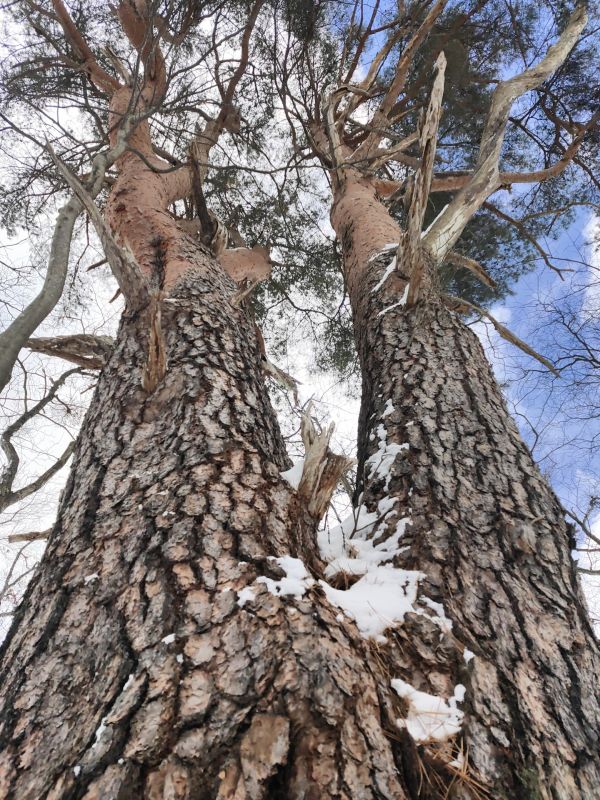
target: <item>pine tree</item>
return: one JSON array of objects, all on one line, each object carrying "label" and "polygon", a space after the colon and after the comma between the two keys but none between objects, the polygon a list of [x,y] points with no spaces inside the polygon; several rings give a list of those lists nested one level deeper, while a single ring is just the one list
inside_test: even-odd
[{"label": "pine tree", "polygon": [[[20,798],[240,798],[593,797],[599,781],[598,651],[577,587],[562,510],[518,436],[477,341],[455,312],[470,307],[439,288],[445,261],[492,190],[519,177],[497,169],[511,88],[532,88],[550,77],[572,49],[585,23],[581,9],[562,21],[559,44],[531,70],[496,85],[489,126],[469,131],[482,137],[479,159],[450,175],[435,174],[435,155],[443,97],[444,47],[458,81],[468,39],[448,37],[471,19],[444,18],[442,1],[392,13],[380,66],[391,70],[384,83],[369,74],[363,87],[350,82],[377,18],[365,27],[353,21],[342,59],[327,40],[334,20],[313,4],[290,4],[273,12],[299,48],[310,89],[294,112],[307,131],[314,151],[332,176],[334,226],[341,247],[363,380],[355,515],[330,535],[317,528],[347,461],[328,450],[329,434],[302,420],[306,455],[301,475],[290,464],[264,382],[265,355],[249,305],[249,291],[270,272],[268,250],[257,241],[227,241],[209,195],[209,161],[225,133],[239,134],[253,78],[245,85],[257,31],[263,38],[254,58],[266,60],[271,29],[263,2],[214,7],[121,0],[110,22],[104,8],[69,12],[60,0],[49,9],[29,1],[17,8],[37,44],[14,84],[15,97],[28,85],[41,108],[52,92],[78,101],[102,131],[99,109],[108,113],[107,142],[97,148],[90,172],[86,147],[47,149],[47,175],[72,192],[56,226],[48,272],[52,285],[4,333],[4,383],[18,353],[63,290],[74,221],[85,209],[127,303],[113,347],[82,339],[33,342],[38,350],[103,365],[44,558],[26,593],[1,653],[0,784],[2,796]],[[199,95],[189,63],[200,44],[217,63],[216,108],[184,143],[178,135]],[[240,54],[223,74],[218,32],[225,14],[225,37],[238,36]],[[440,189],[453,197],[423,237],[428,197]],[[383,147],[392,115],[419,129],[399,137],[399,146]],[[463,240],[458,265],[491,283]],[[355,112],[364,98],[375,105],[375,117],[355,130]],[[280,95],[288,105],[294,79],[277,65]],[[323,99],[323,80],[341,60],[339,85]],[[100,52],[93,39],[106,24],[118,41]],[[391,153],[410,170],[381,177]],[[405,208],[390,212],[381,197],[401,191]],[[175,155],[161,146],[159,121],[180,149]],[[228,204],[226,179],[211,185],[222,206]],[[588,123],[563,163],[582,153]],[[452,125],[461,126],[460,104],[452,106]],[[321,74],[313,69],[315,52],[324,57]],[[404,115],[403,97],[419,99]]]}]

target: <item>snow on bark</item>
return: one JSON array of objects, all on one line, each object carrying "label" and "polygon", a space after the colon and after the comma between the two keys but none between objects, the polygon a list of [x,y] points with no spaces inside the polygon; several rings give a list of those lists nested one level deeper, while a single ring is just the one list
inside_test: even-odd
[{"label": "snow on bark", "polygon": [[356,624],[362,635],[368,638],[372,637],[380,642],[387,642],[386,637],[382,635],[387,629],[403,621],[406,614],[414,610],[419,578],[424,576],[415,571],[399,570],[392,566],[371,564],[361,579],[346,590],[334,589],[324,581],[320,581],[329,602],[343,610]]},{"label": "snow on bark", "polygon": [[408,701],[408,712],[406,717],[397,721],[398,727],[405,727],[416,742],[443,741],[459,733],[463,719],[463,712],[457,708],[457,703],[463,703],[465,696],[465,687],[459,683],[455,688],[453,695],[446,701],[442,698],[419,691],[406,682],[399,679],[392,679],[391,685],[400,697]]},{"label": "snow on bark", "polygon": [[252,322],[227,302],[230,282],[219,266],[197,250],[195,265],[164,300],[162,311],[168,369],[152,394],[143,391],[138,377],[145,361],[147,328],[141,316],[124,318],[111,358],[102,372],[78,441],[73,469],[62,499],[58,522],[0,654],[0,796],[29,799],[146,797],[267,799],[276,793],[291,799],[352,797],[399,799],[408,797],[403,765],[388,736],[400,712],[382,666],[369,660],[356,626],[327,601],[317,584],[300,593],[312,580],[316,525],[297,493],[279,475],[290,465],[262,379],[261,361]]},{"label": "snow on bark", "polygon": [[315,582],[300,559],[291,557],[289,555],[274,559],[285,573],[285,577],[276,580],[263,576],[258,577],[256,582],[259,584],[264,584],[269,592],[277,596],[292,596],[298,598],[303,597],[305,593]]},{"label": "snow on bark", "polygon": [[[379,502],[394,499],[394,515],[379,521],[374,547],[394,538],[396,517],[410,517],[392,560],[393,568],[424,572],[419,584],[416,614],[406,613],[402,624],[387,630],[386,657],[391,678],[447,703],[457,685],[465,685],[464,723],[456,737],[469,756],[470,773],[496,798],[520,797],[526,784],[543,799],[593,797],[600,782],[600,689],[594,676],[600,672],[600,657],[570,556],[571,536],[560,506],[520,438],[475,335],[436,299],[434,286],[413,308],[400,304],[412,268],[398,254],[396,270],[382,282],[389,260],[384,248],[389,241],[401,241],[385,208],[370,195],[366,179],[338,188],[331,217],[343,250],[345,275],[353,311],[355,336],[364,377],[359,429],[357,504],[360,516],[376,515]],[[389,444],[410,446],[396,454],[389,471],[373,477],[370,467],[380,448],[382,423]],[[434,760],[438,758],[435,742],[420,745]]]}]

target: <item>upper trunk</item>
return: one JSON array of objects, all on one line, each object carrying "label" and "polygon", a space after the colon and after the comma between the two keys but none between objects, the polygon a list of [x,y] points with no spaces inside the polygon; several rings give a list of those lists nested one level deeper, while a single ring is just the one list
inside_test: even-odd
[{"label": "upper trunk", "polygon": [[[571,555],[574,542],[557,499],[536,467],[510,416],[475,334],[442,305],[434,289],[417,306],[406,306],[406,281],[414,265],[401,263],[393,272],[388,268],[396,249],[380,254],[385,245],[401,239],[400,231],[365,181],[358,202],[356,185],[336,198],[332,219],[342,245],[363,379],[359,437],[359,503],[370,509],[392,507],[375,529],[380,538],[391,537],[401,517],[410,517],[395,564],[425,573],[420,590],[431,602],[442,603],[453,624],[452,635],[405,625],[399,637],[404,647],[391,656],[403,669],[403,676],[419,688],[448,695],[459,679],[467,687],[462,735],[464,753],[494,797],[582,798],[596,796],[600,782],[600,654],[586,612]],[[371,217],[364,217],[364,203],[370,203]],[[476,655],[462,660],[465,646]],[[388,455],[391,468],[380,468]]]}]

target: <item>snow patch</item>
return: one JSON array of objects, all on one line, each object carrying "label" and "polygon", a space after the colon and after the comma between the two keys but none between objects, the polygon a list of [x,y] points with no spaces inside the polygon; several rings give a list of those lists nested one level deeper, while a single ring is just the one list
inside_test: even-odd
[{"label": "snow patch", "polygon": [[[403,518],[397,523],[395,532],[385,540],[377,544],[374,543],[374,538],[355,538],[345,541],[338,539],[337,544],[337,556],[329,560],[325,573],[328,578],[342,572],[351,575],[364,575],[374,567],[391,560],[404,549],[397,546],[407,526],[410,522],[410,518]],[[329,543],[330,553],[333,549],[330,541]]]},{"label": "snow patch", "polygon": [[377,314],[379,317],[383,316],[387,313],[395,308],[400,307],[404,307],[407,303],[409,288],[409,284],[407,283],[403,293],[399,301],[385,308]]},{"label": "snow patch", "polygon": [[306,590],[312,586],[315,582],[306,569],[303,563],[300,559],[289,556],[285,556],[275,559],[281,568],[285,571],[286,575],[278,581],[264,576],[257,578],[256,583],[261,583],[265,584],[269,592],[277,596],[293,596],[299,598],[303,597]]},{"label": "snow patch", "polygon": [[132,672],[128,677],[128,678],[122,690],[123,692],[127,691],[130,686],[134,680],[134,675]]},{"label": "snow patch", "polygon": [[[362,636],[386,642],[383,632],[388,628],[401,623],[408,612],[424,615],[447,634],[452,630],[452,622],[446,616],[442,605],[424,597],[419,599],[419,605],[427,606],[433,613],[416,605],[419,582],[426,576],[422,572],[402,569],[388,563],[405,550],[401,545],[410,517],[404,516],[395,520],[397,499],[388,493],[394,463],[400,454],[409,450],[409,443],[388,443],[384,419],[395,411],[392,401],[388,400],[381,415],[381,421],[370,437],[378,441],[377,451],[365,462],[368,479],[381,478],[386,492],[378,502],[376,510],[368,511],[359,498],[359,507],[338,525],[330,529],[321,529],[317,535],[320,554],[326,563],[325,578],[320,584],[329,602],[342,610],[347,617],[354,620]],[[336,589],[327,582],[340,573],[359,579],[348,588]],[[378,529],[382,522],[386,524],[386,538],[379,542]]]},{"label": "snow patch", "polygon": [[376,293],[383,285],[386,281],[389,276],[393,273],[396,267],[396,258],[395,255],[390,263],[386,268],[381,278],[375,287],[374,286],[370,293]]},{"label": "snow patch", "polygon": [[93,749],[99,744],[102,737],[107,728],[106,721],[106,717],[102,719],[95,733],[95,740],[92,746]]},{"label": "snow patch", "polygon": [[433,741],[443,741],[459,733],[463,718],[463,712],[457,708],[457,703],[463,702],[466,690],[462,684],[458,684],[455,688],[453,696],[446,701],[442,698],[417,690],[409,684],[400,679],[393,679],[390,684],[400,697],[405,699],[408,703],[408,710],[407,717],[396,721],[398,727],[405,727],[416,742]]},{"label": "snow patch", "polygon": [[463,658],[466,664],[468,664],[475,656],[475,654],[471,651],[469,649],[465,648],[463,652]]},{"label": "snow patch", "polygon": [[397,250],[399,246],[398,241],[393,243],[389,243],[385,245],[368,258],[367,263],[371,263],[377,259],[381,256],[393,250]]},{"label": "snow patch", "polygon": [[288,470],[280,473],[281,477],[288,482],[289,485],[297,491],[302,477],[304,465],[304,458],[301,459],[295,460],[293,466]]},{"label": "snow patch", "polygon": [[255,599],[255,594],[251,587],[248,586],[237,592],[238,598],[237,603],[239,607],[243,608],[247,602],[249,602]]},{"label": "snow patch", "polygon": [[80,765],[77,765],[73,767],[73,772],[76,778],[80,775],[82,769]]},{"label": "snow patch", "polygon": [[167,644],[172,644],[175,640],[176,639],[176,635],[175,633],[171,633],[164,637],[162,640],[163,643],[169,645]]},{"label": "snow patch", "polygon": [[427,597],[422,597],[421,602],[436,612],[434,616],[428,616],[423,610],[418,611],[424,616],[426,616],[434,622],[445,633],[450,633],[453,625],[452,621],[446,617],[443,605],[434,601]]},{"label": "snow patch", "polygon": [[409,443],[398,444],[396,443],[387,443],[387,433],[383,424],[379,424],[376,432],[379,442],[379,447],[377,451],[367,459],[365,466],[369,473],[370,479],[382,478],[385,482],[384,489],[388,492],[392,466],[398,454],[409,449]]},{"label": "snow patch", "polygon": [[99,576],[100,577],[98,573],[94,573],[84,577],[84,584],[87,585],[91,582],[97,580],[99,580]]},{"label": "snow patch", "polygon": [[371,565],[367,573],[347,590],[336,590],[324,581],[320,582],[330,603],[340,608],[355,621],[362,635],[368,638],[373,637],[380,641],[386,641],[382,634],[386,628],[402,622],[407,612],[413,611],[417,593],[418,581],[424,577],[423,573],[398,569],[387,565]]}]

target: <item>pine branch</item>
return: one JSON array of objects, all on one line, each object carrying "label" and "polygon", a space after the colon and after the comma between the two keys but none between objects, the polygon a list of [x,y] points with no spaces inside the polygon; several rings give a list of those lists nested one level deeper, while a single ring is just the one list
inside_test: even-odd
[{"label": "pine branch", "polygon": [[572,14],[566,27],[556,44],[550,47],[544,57],[537,64],[505,81],[500,82],[493,93],[491,105],[481,140],[477,162],[473,174],[440,216],[424,238],[424,243],[430,250],[436,263],[441,263],[457,241],[466,225],[490,194],[500,187],[499,159],[509,116],[513,104],[521,95],[535,88],[548,79],[565,60],[577,42],[588,19],[583,5],[579,5]]},{"label": "pine branch", "polygon": [[536,360],[544,366],[557,377],[560,377],[560,373],[551,362],[532,348],[497,320],[494,316],[484,309],[477,305],[458,297],[447,295],[442,295],[445,304],[452,310],[461,313],[469,313],[474,312],[488,319],[502,338],[511,343]]}]

